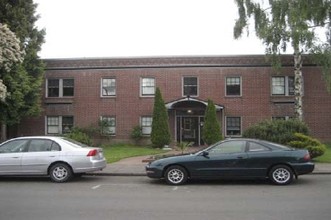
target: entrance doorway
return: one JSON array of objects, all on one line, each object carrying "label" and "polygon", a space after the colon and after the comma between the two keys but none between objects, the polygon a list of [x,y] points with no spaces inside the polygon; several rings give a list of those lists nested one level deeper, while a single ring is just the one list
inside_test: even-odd
[{"label": "entrance doorway", "polygon": [[204,120],[204,116],[177,116],[176,122],[177,126],[177,142],[193,142],[195,146],[196,145],[203,145],[202,134],[202,128]]}]

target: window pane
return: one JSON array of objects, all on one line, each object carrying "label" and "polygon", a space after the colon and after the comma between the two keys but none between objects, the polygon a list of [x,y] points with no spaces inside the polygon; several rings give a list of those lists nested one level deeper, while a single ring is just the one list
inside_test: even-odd
[{"label": "window pane", "polygon": [[68,133],[72,130],[74,121],[73,116],[63,116],[62,119],[62,132],[63,134]]},{"label": "window pane", "polygon": [[74,96],[74,79],[63,79],[63,96]]},{"label": "window pane", "polygon": [[152,117],[142,117],[141,119],[141,123],[142,131],[143,135],[149,135],[151,134],[152,126],[151,128],[152,124]]},{"label": "window pane", "polygon": [[272,94],[275,95],[285,95],[285,77],[273,77],[272,80]]},{"label": "window pane", "polygon": [[153,78],[143,78],[141,81],[141,89],[142,95],[154,95],[155,93],[155,79]]},{"label": "window pane", "polygon": [[101,121],[102,125],[101,123],[102,129],[102,133],[108,135],[114,135],[116,132],[116,121],[115,117],[104,117],[106,116],[102,117]]},{"label": "window pane", "polygon": [[241,118],[239,117],[227,117],[226,122],[227,122],[226,127],[226,131],[228,136],[236,135],[235,136],[241,135]]},{"label": "window pane", "polygon": [[230,77],[226,78],[226,95],[241,95],[241,92],[240,77]]},{"label": "window pane", "polygon": [[48,97],[59,97],[59,79],[48,79]]},{"label": "window pane", "polygon": [[28,140],[16,140],[8,142],[6,144],[2,145],[0,149],[0,153],[12,153],[21,152],[25,150]]},{"label": "window pane", "polygon": [[287,95],[293,95],[295,94],[295,90],[294,77],[288,77],[288,92],[289,94]]},{"label": "window pane", "polygon": [[59,117],[55,116],[57,117],[48,116],[50,117],[47,117],[47,134],[57,134],[61,133],[59,131]]},{"label": "window pane", "polygon": [[184,96],[197,96],[198,94],[198,88],[197,81],[197,77],[184,77],[183,82],[183,86],[184,86],[183,90]]},{"label": "window pane", "polygon": [[112,96],[116,95],[116,80],[114,79],[102,79],[102,96]]}]

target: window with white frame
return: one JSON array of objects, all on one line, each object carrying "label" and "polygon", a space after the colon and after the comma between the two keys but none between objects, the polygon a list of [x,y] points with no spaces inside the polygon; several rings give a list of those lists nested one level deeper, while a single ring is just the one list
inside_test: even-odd
[{"label": "window with white frame", "polygon": [[272,79],[272,95],[289,96],[295,95],[294,94],[294,77],[292,76],[273,76]]},{"label": "window with white frame", "polygon": [[69,133],[72,129],[74,125],[74,120],[73,116],[47,116],[46,119],[46,133],[48,134],[52,134],[52,135]]},{"label": "window with white frame", "polygon": [[46,96],[49,97],[73,97],[74,95],[74,79],[47,79],[47,83],[46,81],[47,87],[47,92]]},{"label": "window with white frame", "polygon": [[239,77],[226,77],[226,96],[240,96],[241,94],[241,78]]},{"label": "window with white frame", "polygon": [[116,94],[116,79],[114,78],[103,78],[101,84],[101,95],[104,97],[108,97],[117,95]]},{"label": "window with white frame", "polygon": [[145,135],[150,135],[152,130],[152,117],[150,116],[142,116],[141,118],[141,122],[142,134]]},{"label": "window with white frame", "polygon": [[141,96],[154,96],[155,94],[155,78],[147,77],[145,78],[141,78]]},{"label": "window with white frame", "polygon": [[226,136],[240,136],[241,134],[241,117],[226,117]]},{"label": "window with white frame", "polygon": [[102,132],[102,134],[107,135],[115,135],[116,133],[116,118],[113,116],[102,116],[100,120],[100,124]]},{"label": "window with white frame", "polygon": [[183,77],[183,96],[198,96],[198,78],[196,77]]}]

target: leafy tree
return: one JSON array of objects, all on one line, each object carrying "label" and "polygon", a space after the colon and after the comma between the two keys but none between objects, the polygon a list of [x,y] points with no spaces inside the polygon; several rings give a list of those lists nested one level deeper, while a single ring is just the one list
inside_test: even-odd
[{"label": "leafy tree", "polygon": [[38,18],[35,14],[37,5],[31,0],[0,0],[0,23],[8,25],[8,27],[17,37],[20,41],[20,48],[25,51],[23,64],[12,66],[11,71],[5,71],[2,67],[0,70],[0,78],[6,86],[8,94],[5,103],[0,103],[0,122],[2,126],[2,139],[6,139],[6,125],[13,125],[19,123],[21,119],[27,116],[38,115],[41,110],[40,103],[41,87],[44,69],[44,65],[37,55],[38,51],[40,51],[44,38],[45,30],[38,30],[35,25]]},{"label": "leafy tree", "polygon": [[203,129],[202,134],[203,139],[206,144],[210,145],[219,141],[223,139],[219,123],[217,119],[216,113],[216,109],[214,104],[212,100],[208,100],[208,105],[206,109],[205,116],[205,120]]},{"label": "leafy tree", "polygon": [[[280,59],[279,55],[287,50],[289,46],[293,48],[294,54],[295,95],[295,112],[298,119],[303,120],[302,99],[303,97],[302,54],[307,53],[311,53],[320,43],[316,34],[316,28],[323,28],[329,31],[331,2],[330,0],[271,0],[267,1],[259,0],[235,0],[238,7],[239,17],[236,21],[234,28],[234,37],[237,39],[242,36],[244,29],[248,31],[250,26],[248,21],[253,18],[256,36],[261,39],[266,46],[266,53],[272,57],[275,64],[280,65]],[[330,80],[330,77],[325,77],[325,79]]]},{"label": "leafy tree", "polygon": [[[10,71],[12,66],[16,63],[22,62],[24,53],[24,51],[22,51],[20,47],[20,43],[16,36],[7,26],[8,25],[2,24],[0,22],[0,73],[3,72],[8,72]],[[7,88],[3,83],[3,81],[0,76],[0,101],[4,102],[7,95]]]},{"label": "leafy tree", "polygon": [[154,147],[158,147],[162,148],[164,145],[168,145],[170,143],[171,139],[170,131],[168,121],[168,115],[163,98],[161,92],[159,88],[156,88],[154,104],[153,115],[152,125],[151,140]]}]

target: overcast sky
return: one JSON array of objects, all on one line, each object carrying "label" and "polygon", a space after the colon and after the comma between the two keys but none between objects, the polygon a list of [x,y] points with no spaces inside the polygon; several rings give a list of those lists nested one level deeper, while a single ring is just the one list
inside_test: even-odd
[{"label": "overcast sky", "polygon": [[237,9],[233,0],[33,0],[39,4],[37,12],[40,16],[37,25],[41,28],[46,28],[45,42],[39,55],[43,58],[70,58],[93,57],[125,57],[168,56],[202,56],[252,54],[264,54],[264,45],[252,34],[239,40],[233,40],[233,28],[237,13]]}]

